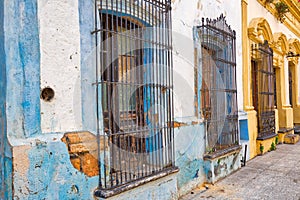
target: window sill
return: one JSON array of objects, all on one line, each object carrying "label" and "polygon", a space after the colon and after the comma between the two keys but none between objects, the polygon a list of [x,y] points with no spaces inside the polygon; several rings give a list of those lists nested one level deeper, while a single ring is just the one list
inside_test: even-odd
[{"label": "window sill", "polygon": [[218,158],[224,157],[229,154],[231,154],[235,152],[239,152],[242,148],[242,146],[240,145],[236,145],[222,150],[219,150],[213,153],[207,154],[204,155],[203,159],[206,160],[212,160]]},{"label": "window sill", "polygon": [[278,131],[278,133],[286,133],[294,130],[294,128],[280,128]]},{"label": "window sill", "polygon": [[261,141],[269,139],[277,136],[279,134],[274,133],[266,136],[260,137],[257,138],[257,140]]},{"label": "window sill", "polygon": [[116,195],[121,193],[135,188],[150,182],[153,181],[154,181],[177,172],[179,171],[178,167],[173,167],[166,169],[150,176],[142,178],[138,180],[133,181],[126,184],[120,185],[120,186],[109,189],[105,189],[97,188],[94,194],[96,196],[94,197],[104,198],[108,198]]}]

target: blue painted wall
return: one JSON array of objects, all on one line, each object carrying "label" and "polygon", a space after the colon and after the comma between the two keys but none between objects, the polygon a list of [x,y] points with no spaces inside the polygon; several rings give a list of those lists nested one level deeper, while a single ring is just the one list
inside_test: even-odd
[{"label": "blue painted wall", "polygon": [[92,84],[96,82],[96,69],[95,71],[96,65],[95,61],[96,59],[96,47],[95,36],[90,33],[95,29],[94,10],[94,1],[90,1],[78,0],[79,8],[79,21],[80,25],[81,57],[81,73],[82,95],[82,115],[83,129],[91,131],[96,132],[96,99],[96,87]]},{"label": "blue painted wall", "polygon": [[10,1],[0,1],[0,79],[0,91],[1,89],[0,104],[1,121],[0,124],[1,130],[0,134],[1,144],[0,148],[1,184],[1,193],[0,198],[8,199],[12,199],[12,147],[10,146],[8,138],[24,138],[39,134],[41,133],[40,128],[40,102],[39,98],[40,88],[40,55],[37,10],[37,1],[33,0],[12,0]]},{"label": "blue painted wall", "polygon": [[14,183],[23,183],[21,184],[15,184],[14,187],[15,193],[14,198],[17,199],[54,199],[52,200],[61,199],[93,199],[93,192],[97,186],[98,181],[98,177],[89,178],[74,168],[70,161],[68,151],[65,144],[59,141],[57,142],[42,142],[33,147],[25,148],[22,152],[28,159],[28,167],[26,175],[16,170],[14,177]]},{"label": "blue painted wall", "polygon": [[9,137],[26,138],[41,133],[40,126],[40,61],[39,36],[37,13],[37,0],[12,0],[5,2],[4,17],[5,50],[7,58],[6,60],[7,68],[7,117],[9,120],[7,121],[8,135]]},{"label": "blue painted wall", "polygon": [[2,0],[0,3],[0,94],[1,92],[0,99],[0,199],[4,199],[4,137],[6,133],[6,129],[5,125],[6,121],[5,110],[4,104],[5,106],[6,91],[6,87],[5,60],[5,54],[3,42],[4,40],[3,26],[3,22],[4,16],[3,17],[4,7],[4,3]]},{"label": "blue painted wall", "polygon": [[249,140],[248,127],[248,120],[246,119],[242,120],[239,120],[240,132],[240,139],[243,140]]},{"label": "blue painted wall", "polygon": [[204,126],[202,123],[197,125],[190,125],[181,127],[175,129],[175,165],[179,167],[180,170],[177,177],[178,181],[178,188],[181,195],[185,194],[197,186],[205,181],[205,177],[204,166],[203,155],[205,151],[205,145]]},{"label": "blue painted wall", "polygon": [[0,99],[0,199],[12,199],[12,168],[11,149],[9,145],[8,145],[6,133],[7,129],[6,124],[6,109],[5,105],[6,101],[6,61],[5,57],[4,36],[4,1],[0,1],[0,94],[1,92]]}]

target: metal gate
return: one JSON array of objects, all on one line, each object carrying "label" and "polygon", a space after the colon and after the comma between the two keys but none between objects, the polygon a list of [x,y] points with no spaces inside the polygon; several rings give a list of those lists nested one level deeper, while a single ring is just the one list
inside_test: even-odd
[{"label": "metal gate", "polygon": [[273,50],[269,46],[268,42],[266,40],[263,44],[253,45],[252,48],[252,80],[253,84],[252,86],[253,92],[253,103],[254,107],[257,112],[258,126],[258,139],[266,139],[275,136],[275,118],[276,92],[275,87],[276,89],[275,73],[273,65]]}]

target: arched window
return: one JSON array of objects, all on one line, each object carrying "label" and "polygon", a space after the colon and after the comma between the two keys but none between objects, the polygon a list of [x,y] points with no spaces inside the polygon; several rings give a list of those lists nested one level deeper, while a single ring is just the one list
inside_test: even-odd
[{"label": "arched window", "polygon": [[252,71],[252,84],[253,104],[254,108],[257,112],[258,126],[258,139],[266,139],[275,136],[275,116],[276,96],[276,92],[275,71],[273,65],[273,50],[269,46],[268,42],[266,40],[263,44],[253,45],[252,48],[252,59],[251,63]]}]

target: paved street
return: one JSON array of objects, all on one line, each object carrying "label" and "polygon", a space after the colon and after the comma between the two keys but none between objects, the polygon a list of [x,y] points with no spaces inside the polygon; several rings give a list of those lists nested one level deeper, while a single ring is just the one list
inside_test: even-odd
[{"label": "paved street", "polygon": [[300,200],[300,143],[293,145],[284,144],[278,145],[276,151],[269,152],[263,156],[259,156],[247,162],[246,166],[224,179],[213,185],[207,185],[208,189],[202,188],[196,189],[190,194],[184,196],[181,200],[206,199],[248,199],[253,199],[292,200]]}]

